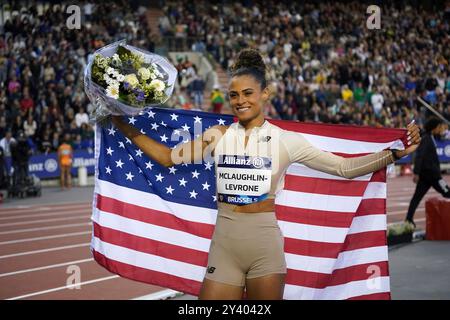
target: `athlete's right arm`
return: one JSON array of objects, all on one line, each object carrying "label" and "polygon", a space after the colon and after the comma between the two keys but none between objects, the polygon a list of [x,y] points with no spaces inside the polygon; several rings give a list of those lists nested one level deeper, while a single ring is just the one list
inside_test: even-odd
[{"label": "athlete's right arm", "polygon": [[143,134],[134,127],[124,122],[123,121],[120,116],[112,116],[112,123],[145,154],[163,166],[168,167],[182,163],[191,163],[202,160],[206,151],[214,149],[221,137],[225,132],[227,128],[226,126],[214,126],[208,129],[199,137],[186,143],[179,143],[173,150],[166,146]]}]

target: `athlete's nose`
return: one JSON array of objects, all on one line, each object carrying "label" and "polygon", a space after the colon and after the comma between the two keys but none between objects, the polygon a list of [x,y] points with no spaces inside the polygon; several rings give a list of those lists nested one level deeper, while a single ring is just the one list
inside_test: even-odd
[{"label": "athlete's nose", "polygon": [[240,95],[238,99],[237,105],[239,106],[243,105],[246,101],[245,97],[242,95]]}]

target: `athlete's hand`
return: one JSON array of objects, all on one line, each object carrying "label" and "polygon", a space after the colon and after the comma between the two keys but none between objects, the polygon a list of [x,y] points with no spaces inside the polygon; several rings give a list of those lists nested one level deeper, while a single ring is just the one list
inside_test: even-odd
[{"label": "athlete's hand", "polygon": [[396,152],[396,156],[400,158],[408,155],[414,152],[418,147],[421,141],[420,130],[418,126],[413,122],[407,126],[408,131],[407,136],[408,134],[408,147],[404,150],[397,150]]}]

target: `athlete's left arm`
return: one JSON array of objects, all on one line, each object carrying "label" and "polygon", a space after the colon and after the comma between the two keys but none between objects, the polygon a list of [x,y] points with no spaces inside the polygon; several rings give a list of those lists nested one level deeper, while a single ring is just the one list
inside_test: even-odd
[{"label": "athlete's left arm", "polygon": [[[346,158],[318,149],[313,146],[302,136],[297,135],[296,142],[296,148],[292,148],[287,147],[290,157],[291,162],[296,162],[301,163],[313,169],[334,175],[344,177],[350,179],[368,174],[376,171],[387,166],[395,161],[394,154],[397,159],[401,158],[415,151],[420,142],[420,132],[418,128],[415,124],[408,125],[408,134],[411,138],[409,147],[404,150],[395,150],[397,151],[386,150],[363,156],[350,158]],[[287,139],[284,141],[293,141]]]}]

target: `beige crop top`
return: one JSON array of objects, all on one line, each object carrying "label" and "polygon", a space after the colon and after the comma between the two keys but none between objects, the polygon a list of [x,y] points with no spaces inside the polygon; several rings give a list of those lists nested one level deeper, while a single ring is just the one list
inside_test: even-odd
[{"label": "beige crop top", "polygon": [[376,171],[394,162],[392,155],[388,149],[373,154],[351,158],[346,158],[318,149],[310,144],[301,134],[285,130],[265,121],[261,127],[256,127],[251,130],[248,141],[245,147],[245,128],[237,122],[230,125],[223,136],[218,142],[214,150],[218,202],[230,205],[242,205],[273,198],[283,188],[285,172],[291,163],[301,163],[310,168],[330,174],[351,179],[360,176]]}]

